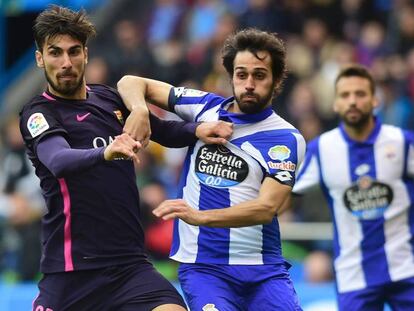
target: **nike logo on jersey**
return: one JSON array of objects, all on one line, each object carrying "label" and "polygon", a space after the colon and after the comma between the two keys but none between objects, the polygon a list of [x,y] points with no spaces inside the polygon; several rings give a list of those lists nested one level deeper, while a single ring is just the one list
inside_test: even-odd
[{"label": "nike logo on jersey", "polygon": [[85,113],[87,114],[81,115],[77,114],[76,118],[78,122],[81,122],[85,120],[90,114],[91,113]]}]

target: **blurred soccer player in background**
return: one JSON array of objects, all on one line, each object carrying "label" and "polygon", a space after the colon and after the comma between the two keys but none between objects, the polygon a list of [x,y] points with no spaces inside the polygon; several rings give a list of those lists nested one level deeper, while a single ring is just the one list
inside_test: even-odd
[{"label": "blurred soccer player in background", "polygon": [[[72,310],[185,310],[186,306],[182,298],[171,284],[159,274],[148,261],[144,248],[144,235],[140,221],[139,198],[133,162],[138,160],[137,151],[147,144],[150,133],[152,139],[170,146],[181,147],[195,142],[196,124],[191,124],[162,121],[150,115],[147,108],[128,112],[116,90],[103,85],[87,85],[84,76],[88,56],[87,43],[89,38],[95,34],[95,28],[83,11],[75,12],[62,7],[53,6],[38,15],[34,27],[34,35],[37,47],[36,60],[38,67],[43,68],[47,82],[47,90],[42,94],[34,97],[22,110],[20,128],[26,144],[28,154],[36,170],[48,209],[43,218],[43,253],[41,261],[41,272],[45,275],[39,283],[40,293],[34,302],[33,310],[51,310],[55,311]],[[123,133],[124,122],[131,115],[141,124],[135,124],[135,132]],[[231,130],[222,123],[219,132],[225,128]]]},{"label": "blurred soccer player in background", "polygon": [[375,95],[375,84],[372,77],[365,67],[352,65],[343,69],[336,78],[334,109],[342,121],[338,127],[322,135],[309,143],[305,159],[300,169],[293,192],[300,194],[318,184],[323,190],[332,212],[334,225],[334,266],[336,277],[339,309],[345,311],[383,311],[385,302],[389,304],[394,311],[414,310],[414,137],[413,133],[388,125],[383,125],[372,113],[379,103]]},{"label": "blurred soccer player in background", "polygon": [[223,63],[231,78],[234,97],[224,98],[215,94],[182,87],[174,87],[163,82],[127,75],[118,82],[118,89],[128,108],[149,101],[163,108],[174,112],[187,121],[228,121],[233,123],[234,131],[228,143],[224,145],[207,145],[200,141],[188,152],[181,182],[183,199],[165,201],[153,213],[165,219],[176,218],[171,258],[180,262],[179,279],[190,309],[207,311],[222,310],[301,310],[297,297],[288,272],[289,265],[282,256],[277,214],[289,205],[290,192],[295,181],[295,171],[305,152],[305,142],[300,133],[272,110],[272,98],[279,91],[285,76],[285,51],[282,41],[272,34],[254,29],[249,29],[238,32],[226,40],[223,50]]}]

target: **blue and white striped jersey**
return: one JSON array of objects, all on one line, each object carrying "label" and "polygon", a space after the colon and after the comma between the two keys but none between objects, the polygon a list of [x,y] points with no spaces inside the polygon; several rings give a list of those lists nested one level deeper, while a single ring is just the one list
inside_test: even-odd
[{"label": "blue and white striped jersey", "polygon": [[[291,125],[276,114],[270,107],[256,114],[238,114],[230,113],[226,110],[233,102],[233,98],[226,99],[215,94],[184,88],[173,88],[170,93],[169,104],[171,109],[184,119],[190,121],[211,121],[222,120],[234,123],[233,134],[226,146],[208,145],[199,140],[188,152],[181,178],[180,196],[193,208],[201,210],[224,208],[257,198],[262,181],[267,176],[271,176],[284,184],[294,186],[296,167],[302,160],[305,150],[305,141],[298,131]],[[235,228],[213,228],[190,225],[180,220],[175,221],[171,258],[180,262],[191,263],[232,264],[250,264],[255,265],[284,262],[281,252],[279,226],[276,216],[270,224]]]},{"label": "blue and white striped jersey", "polygon": [[377,120],[375,128],[366,141],[356,142],[349,138],[342,126],[325,133],[310,143],[303,164],[300,168],[297,180],[293,190],[294,193],[303,193],[309,188],[319,184],[325,195],[332,212],[334,227],[334,248],[335,256],[334,265],[338,290],[341,293],[399,280],[414,276],[414,141],[413,134],[389,125],[383,125]]}]

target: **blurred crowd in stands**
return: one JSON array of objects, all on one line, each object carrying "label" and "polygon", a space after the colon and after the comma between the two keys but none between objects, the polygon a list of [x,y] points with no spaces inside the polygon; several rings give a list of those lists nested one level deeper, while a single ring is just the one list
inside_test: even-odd
[{"label": "blurred crowd in stands", "polygon": [[[332,110],[334,91],[334,79],[341,66],[351,62],[361,63],[370,69],[378,85],[377,94],[381,103],[376,115],[384,122],[414,130],[414,1],[405,0],[155,0],[151,1],[125,1],[125,8],[111,28],[102,29],[89,47],[89,60],[86,77],[88,83],[104,83],[115,87],[118,80],[126,73],[159,79],[177,86],[185,86],[230,96],[231,90],[228,77],[221,63],[220,51],[225,38],[237,29],[251,27],[279,33],[286,43],[289,72],[282,91],[274,100],[274,110],[298,128],[308,141],[323,132],[336,126],[337,120]],[[44,208],[31,165],[27,163],[15,116],[2,126],[1,183],[3,194],[0,198],[0,270],[13,271],[20,280],[31,280],[37,276],[39,253],[39,220]],[[140,189],[148,248],[154,260],[167,259],[171,238],[172,222],[155,219],[150,211],[165,199],[175,197],[177,185],[185,150],[166,149],[152,142],[146,151],[141,152],[141,162],[137,170],[137,183]],[[313,282],[332,280],[330,260],[330,241],[306,241],[293,243],[285,240],[284,253],[288,259],[304,261],[306,279]],[[281,221],[330,221],[329,210],[318,191],[296,201],[293,208],[282,217]],[[165,118],[174,118],[174,115],[152,107],[153,112]]]}]

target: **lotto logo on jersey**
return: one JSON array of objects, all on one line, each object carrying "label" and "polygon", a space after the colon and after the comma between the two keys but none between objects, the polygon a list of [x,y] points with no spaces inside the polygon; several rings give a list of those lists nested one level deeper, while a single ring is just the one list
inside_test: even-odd
[{"label": "lotto logo on jersey", "polygon": [[237,155],[233,153],[226,147],[219,145],[204,145],[198,151],[196,159],[195,172],[197,176],[202,183],[215,188],[222,188],[234,186],[244,181],[248,174],[249,170],[247,162]]},{"label": "lotto logo on jersey", "polygon": [[347,189],[344,193],[343,200],[346,207],[357,217],[361,219],[374,219],[382,217],[385,211],[391,203],[394,195],[391,187],[383,183],[373,180],[368,176],[364,176],[359,178],[357,182]]},{"label": "lotto logo on jersey", "polygon": [[271,147],[268,152],[268,156],[269,155],[271,159],[276,160],[282,161],[289,158],[291,153],[291,151],[287,146],[283,145],[277,145],[272,147]]},{"label": "lotto logo on jersey", "polygon": [[204,305],[202,309],[204,311],[218,311],[220,310],[216,308],[215,305],[216,304],[212,304],[211,303]]},{"label": "lotto logo on jersey", "polygon": [[42,113],[33,113],[29,118],[27,122],[27,127],[30,133],[33,138],[39,135],[49,129],[49,125],[47,121]]},{"label": "lotto logo on jersey", "polygon": [[201,97],[207,94],[206,92],[198,90],[193,89],[189,89],[182,87],[177,87],[179,88],[174,88],[174,95],[177,97]]}]

